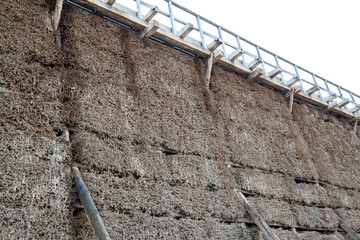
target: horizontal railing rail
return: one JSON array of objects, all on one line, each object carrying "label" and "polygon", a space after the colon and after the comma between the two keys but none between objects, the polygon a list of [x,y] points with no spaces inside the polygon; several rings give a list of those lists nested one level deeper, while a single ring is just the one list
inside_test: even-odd
[{"label": "horizontal railing rail", "polygon": [[[336,84],[306,69],[295,64],[260,46],[217,24],[182,6],[170,0],[155,0],[157,6],[148,2],[154,2],[154,0],[122,0],[120,1],[112,1],[112,7],[117,8],[142,20],[146,20],[144,13],[153,10],[157,13],[152,19],[156,20],[160,25],[161,28],[176,35],[181,31],[183,27],[192,25],[192,30],[190,34],[186,35],[184,39],[198,45],[203,48],[208,49],[211,42],[218,39],[221,43],[221,50],[224,57],[229,58],[238,51],[244,52],[232,61],[253,70],[260,68],[264,75],[276,79],[284,85],[300,88],[303,93],[327,103],[338,103],[340,108],[345,109],[352,114],[357,117],[356,113],[360,111],[360,97],[359,95]],[[100,0],[104,3],[108,3],[112,0]],[[71,0],[67,2],[73,3]]]}]

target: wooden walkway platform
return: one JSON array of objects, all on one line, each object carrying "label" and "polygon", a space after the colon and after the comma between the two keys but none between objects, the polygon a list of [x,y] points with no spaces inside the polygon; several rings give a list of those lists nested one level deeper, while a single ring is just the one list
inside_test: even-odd
[{"label": "wooden walkway platform", "polygon": [[[120,4],[113,0],[73,0],[66,3],[84,8],[105,18],[129,26],[138,30],[142,38],[146,38],[153,37],[169,43],[183,50],[206,59],[213,58],[207,62],[212,64],[216,63],[226,68],[242,74],[250,81],[256,80],[260,82],[290,95],[292,87],[296,87],[299,91],[293,91],[293,95],[291,99],[296,98],[315,105],[320,108],[325,112],[333,112],[349,119],[349,122],[353,122],[358,123],[360,118],[360,96],[310,72],[243,38],[220,26],[175,3],[170,0],[164,0],[168,5],[168,11],[166,12],[143,1],[137,0],[133,0],[137,10],[135,11]],[[193,15],[197,22],[197,26],[191,23],[182,20],[175,17],[172,9],[176,7],[179,10]],[[218,29],[218,36],[215,36],[201,28],[202,21],[212,25]],[[171,27],[167,26],[156,20],[157,15],[161,15],[167,17],[171,23]],[[224,33],[229,34],[235,38],[238,44],[234,46],[223,38]],[[258,54],[253,54],[249,50],[242,48],[242,42],[252,45]],[[274,56],[274,63],[264,60],[261,55],[266,53]],[[294,70],[292,72],[281,67],[283,63],[292,66]],[[312,78],[312,83],[307,77],[306,79],[299,75],[299,72]],[[177,30],[175,27],[175,22],[182,24],[182,28]],[[210,82],[211,65],[207,72],[207,77]],[[198,35],[198,39],[194,39],[194,31]],[[251,60],[246,62],[244,56]],[[227,54],[230,48],[232,52]],[[332,91],[336,89],[337,93]]]}]

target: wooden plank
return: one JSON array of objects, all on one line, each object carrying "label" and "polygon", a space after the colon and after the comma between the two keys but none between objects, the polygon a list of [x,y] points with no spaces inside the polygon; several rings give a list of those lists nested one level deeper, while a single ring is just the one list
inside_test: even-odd
[{"label": "wooden plank", "polygon": [[193,24],[189,23],[188,23],[178,32],[178,36],[181,38],[185,38],[194,28]]},{"label": "wooden plank", "polygon": [[233,62],[243,54],[244,54],[244,53],[243,49],[240,48],[236,50],[229,56],[229,59]]},{"label": "wooden plank", "polygon": [[341,108],[345,106],[351,102],[347,99],[345,99],[341,101],[341,102],[337,105]]},{"label": "wooden plank", "polygon": [[273,70],[268,74],[271,79],[275,78],[276,76],[282,72],[281,68],[278,67]]},{"label": "wooden plank", "polygon": [[310,95],[310,96],[316,92],[320,90],[320,88],[318,86],[314,86],[312,87],[306,91],[306,94]]},{"label": "wooden plank", "polygon": [[207,61],[206,79],[206,86],[208,90],[210,86],[210,84],[211,72],[213,64],[214,54],[215,53],[211,53],[211,54]]},{"label": "wooden plank", "polygon": [[223,52],[221,50],[217,50],[214,52],[214,56],[213,63],[214,63],[218,62],[223,56],[224,58]]},{"label": "wooden plank", "polygon": [[295,90],[295,88],[291,88],[290,92],[289,105],[289,112],[292,113],[293,105]]},{"label": "wooden plank", "polygon": [[71,0],[74,2],[88,8],[96,11],[104,15],[121,22],[136,28],[140,30],[144,29],[147,25],[145,21],[140,19],[136,16],[129,13],[117,6],[116,8],[100,0]]},{"label": "wooden plank", "polygon": [[183,39],[176,35],[175,35],[160,27],[154,34],[153,36],[156,37],[181,48],[199,56],[203,57],[207,59],[210,56],[211,52],[207,49],[198,45],[195,43],[186,39]]},{"label": "wooden plank", "polygon": [[144,19],[146,22],[150,22],[156,15],[159,11],[159,8],[157,7],[152,8],[144,17]]},{"label": "wooden plank", "polygon": [[107,3],[107,4],[112,5],[114,4],[116,0],[108,0]]},{"label": "wooden plank", "polygon": [[248,64],[248,68],[252,70],[256,68],[259,64],[261,64],[262,61],[259,59],[254,59],[253,61]]},{"label": "wooden plank", "polygon": [[57,31],[61,16],[61,14],[63,6],[64,0],[57,0],[56,3],[54,12],[53,17],[53,29],[55,33]]},{"label": "wooden plank", "polygon": [[326,113],[332,110],[336,107],[338,106],[337,102],[334,101],[330,103],[327,108],[323,109],[322,112],[325,113]]},{"label": "wooden plank", "polygon": [[211,52],[215,51],[215,49],[219,47],[223,42],[218,38],[219,39],[216,39],[207,46],[208,48]]},{"label": "wooden plank", "polygon": [[246,80],[250,82],[251,82],[259,78],[263,73],[262,69],[257,69],[255,70],[246,77]]},{"label": "wooden plank", "polygon": [[274,233],[272,230],[260,215],[253,206],[249,203],[244,195],[239,191],[235,189],[234,190],[234,191],[239,198],[243,201],[245,210],[249,213],[251,217],[256,224],[264,234],[267,239],[270,240],[280,240]]},{"label": "wooden plank", "polygon": [[351,238],[351,239],[356,240],[360,240],[360,236],[346,223],[339,217],[338,216],[339,224],[348,234]]},{"label": "wooden plank", "polygon": [[301,80],[297,77],[293,77],[293,78],[286,82],[286,86],[287,84],[290,88],[291,87],[295,84]]},{"label": "wooden plank", "polygon": [[323,100],[327,102],[328,102],[328,103],[336,99],[338,97],[334,94],[332,94],[330,95]]},{"label": "wooden plank", "polygon": [[140,34],[140,36],[142,39],[150,37],[150,36],[154,34],[159,27],[159,23],[155,20],[154,20],[149,23],[148,27],[145,28]]},{"label": "wooden plank", "polygon": [[218,60],[218,63],[227,68],[239,73],[246,74],[246,75],[251,73],[252,71],[252,70],[248,68],[241,64],[234,62],[233,62],[229,59],[225,57],[223,57]]}]

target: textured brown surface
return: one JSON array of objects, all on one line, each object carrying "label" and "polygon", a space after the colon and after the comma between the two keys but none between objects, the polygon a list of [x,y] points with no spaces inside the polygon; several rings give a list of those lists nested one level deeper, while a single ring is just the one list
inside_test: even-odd
[{"label": "textured brown surface", "polygon": [[[346,235],[333,230],[339,228],[334,212],[338,214],[356,230],[360,231],[359,219],[360,201],[360,137],[352,132],[352,126],[332,115],[320,113],[316,108],[300,103],[294,103],[292,115],[288,113],[288,101],[282,94],[254,83],[250,85],[241,77],[214,65],[209,89],[205,88],[205,65],[203,60],[185,55],[157,42],[140,39],[137,33],[122,28],[96,16],[66,5],[61,19],[62,49],[55,45],[50,18],[54,2],[45,0],[25,1],[0,1],[0,135],[0,230],[2,239],[95,239],[84,212],[73,205],[78,200],[71,183],[70,166],[78,165],[112,239],[263,239],[232,189],[237,188],[250,193],[249,200],[282,239],[347,239]],[[65,129],[70,129],[70,144],[65,137]],[[302,230],[296,234],[290,231],[292,227]]]}]

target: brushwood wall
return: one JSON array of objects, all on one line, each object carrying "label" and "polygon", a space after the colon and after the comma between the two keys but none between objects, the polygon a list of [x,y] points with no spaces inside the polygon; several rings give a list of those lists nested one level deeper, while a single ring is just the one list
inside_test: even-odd
[{"label": "brushwood wall", "polygon": [[205,82],[206,66],[203,59],[181,53],[168,46],[148,39],[143,41],[137,33],[69,5],[64,6],[60,26],[62,47],[55,44],[51,18],[54,1],[46,0],[22,1],[21,0],[0,1],[0,139],[0,239],[95,239],[94,235],[83,210],[76,207],[78,199],[72,185],[70,166],[78,166],[112,239],[263,239],[262,234],[245,211],[233,188],[245,192],[249,200],[281,239],[349,239],[338,223],[336,213],[356,231],[360,233],[360,139],[349,123],[329,114],[323,114],[314,107],[296,101],[291,115],[288,110],[288,101],[283,94],[255,83],[249,84],[242,77],[214,65],[209,90]]}]

